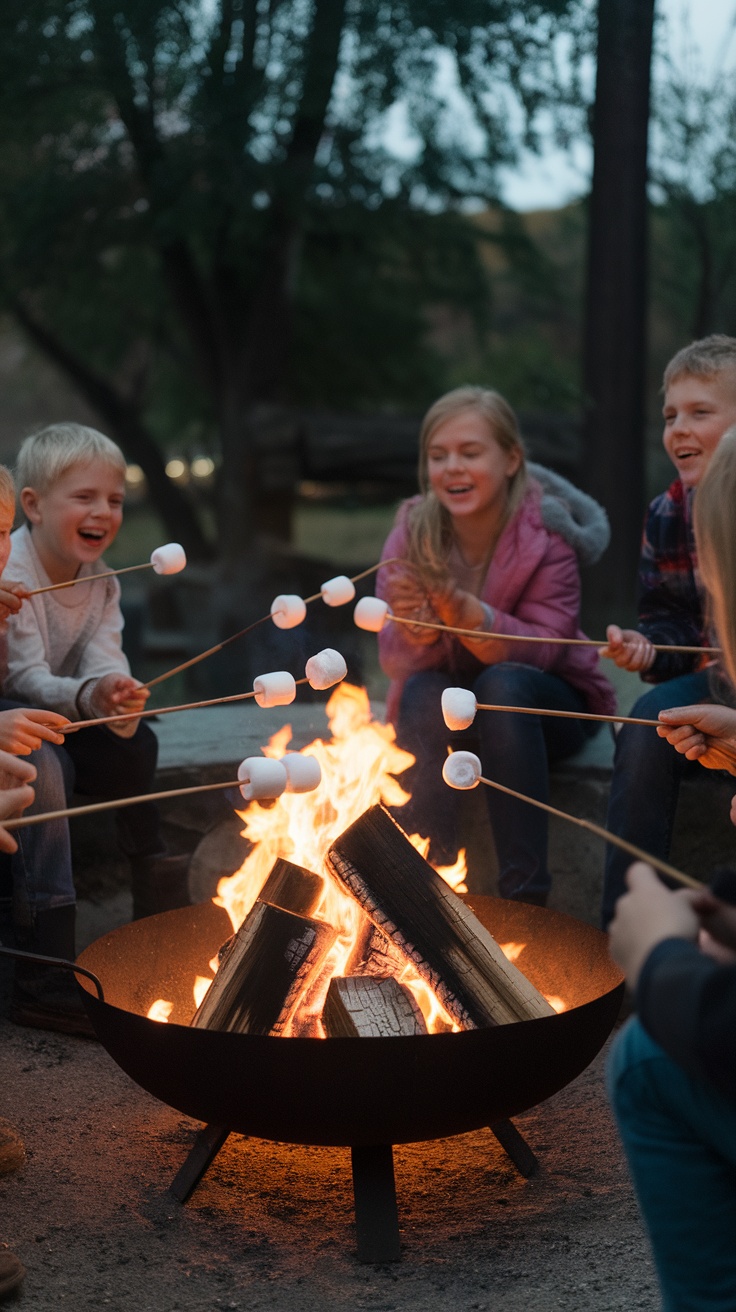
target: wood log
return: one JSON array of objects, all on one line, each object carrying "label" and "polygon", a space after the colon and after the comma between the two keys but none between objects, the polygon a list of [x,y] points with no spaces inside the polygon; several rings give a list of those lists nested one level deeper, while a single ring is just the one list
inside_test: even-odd
[{"label": "wood log", "polygon": [[[277,858],[262,888],[257,900],[303,916],[311,916],[319,903],[324,885],[323,878],[304,868],[281,858]],[[220,967],[237,936],[233,935],[218,949],[218,962]]]},{"label": "wood log", "polygon": [[307,869],[281,858],[277,858],[259,894],[258,900],[303,916],[312,916],[321,898],[325,882],[322,877]]},{"label": "wood log", "polygon": [[326,858],[335,877],[348,888],[377,927],[409,958],[457,1024],[466,1029],[555,1015],[553,1008],[523,974],[505,957],[499,946],[474,914],[415,849],[384,807],[376,806],[368,810],[333,843]]},{"label": "wood log", "polygon": [[324,960],[337,938],[337,932],[326,923],[306,918],[258,900],[230,943],[212,983],[191,1022],[191,1026],[252,1034],[283,1035],[301,1000],[321,970]]},{"label": "wood log", "polygon": [[323,1028],[328,1037],[386,1037],[421,1034],[427,1033],[424,1017],[411,991],[394,977],[365,976],[333,977],[328,991],[322,1015]]},{"label": "wood log", "polygon": [[406,960],[405,956],[391,941],[366,915],[364,921],[356,941],[354,949],[345,966],[345,976],[377,976],[398,975],[404,967]]}]

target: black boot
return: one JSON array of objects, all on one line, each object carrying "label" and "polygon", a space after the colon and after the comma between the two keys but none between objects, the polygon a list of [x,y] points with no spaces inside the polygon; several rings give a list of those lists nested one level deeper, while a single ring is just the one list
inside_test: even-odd
[{"label": "black boot", "polygon": [[131,877],[133,900],[133,919],[136,920],[162,912],[191,905],[188,879],[190,855],[163,853],[149,857],[135,857],[131,859]]},{"label": "black boot", "polygon": [[[83,1004],[73,972],[17,959],[9,1017],[15,1024],[92,1038],[96,1036]],[[16,933],[18,948],[44,956],[50,956],[75,961],[75,905],[66,905],[36,912],[32,930]]]}]

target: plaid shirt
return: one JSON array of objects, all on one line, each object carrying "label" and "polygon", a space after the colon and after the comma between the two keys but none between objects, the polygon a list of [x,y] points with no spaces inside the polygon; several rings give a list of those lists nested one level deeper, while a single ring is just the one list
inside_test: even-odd
[{"label": "plaid shirt", "polygon": [[[705,595],[699,578],[692,518],[693,489],[685,489],[677,478],[667,490],[651,502],[646,513],[639,569],[638,628],[651,642],[659,644],[698,646],[708,644],[704,612]],[[694,671],[703,660],[693,655],[659,652],[651,668],[642,676],[647,682],[657,683]]]}]

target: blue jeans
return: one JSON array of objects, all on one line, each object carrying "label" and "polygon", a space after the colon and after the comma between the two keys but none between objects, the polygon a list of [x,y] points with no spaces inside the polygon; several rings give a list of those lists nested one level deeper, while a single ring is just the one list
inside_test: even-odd
[{"label": "blue jeans", "polygon": [[[622,725],[617,736],[606,826],[612,832],[664,860],[669,856],[680,785],[684,773],[693,766],[650,726]],[[655,686],[635,703],[631,715],[656,720],[660,710],[711,700],[707,671],[677,677]],[[606,849],[601,916],[602,927],[606,929],[613,915],[616,902],[625,890],[625,875],[634,858],[610,844]]]},{"label": "blue jeans", "polygon": [[[497,712],[479,712],[470,730],[452,732],[446,728],[441,709],[441,693],[450,686],[471,686],[478,702],[577,711],[585,709],[584,699],[576,689],[557,676],[523,664],[501,663],[485,667],[472,681],[438,671],[423,672],[409,678],[402,695],[397,726],[397,742],[416,757],[416,763],[399,778],[413,797],[404,807],[394,809],[394,815],[406,832],[431,837],[430,858],[437,864],[449,864],[457,857],[457,794],[444,783],[441,769],[449,747],[473,750],[480,758],[485,776],[536,799],[547,802],[549,789],[548,763],[576,753],[592,733],[590,722]],[[504,897],[543,901],[551,887],[547,861],[548,822],[546,813],[481,784],[493,832],[499,865],[499,891]]]},{"label": "blue jeans", "polygon": [[[36,912],[75,903],[76,897],[72,869],[68,821],[56,819],[15,831],[18,850],[10,859],[13,888],[13,921],[18,928],[32,928]],[[29,759],[37,771],[34,803],[25,811],[27,815],[62,809],[67,805],[65,771],[60,750],[45,742]]]},{"label": "blue jeans", "polygon": [[618,1034],[610,1051],[608,1065],[609,1092],[657,1266],[665,1312],[732,1312],[736,1306],[736,1104],[706,1082],[693,1079],[664,1053],[634,1017]]}]

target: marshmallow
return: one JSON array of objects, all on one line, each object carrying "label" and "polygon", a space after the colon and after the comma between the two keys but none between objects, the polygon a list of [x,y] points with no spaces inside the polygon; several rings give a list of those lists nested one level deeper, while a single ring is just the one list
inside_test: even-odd
[{"label": "marshmallow", "polygon": [[155,549],[151,554],[150,561],[155,573],[162,575],[176,574],[184,569],[187,563],[185,551],[179,543],[169,543]]},{"label": "marshmallow", "polygon": [[339,575],[322,584],[320,591],[322,598],[326,605],[336,607],[349,603],[355,596],[355,587],[351,579],[344,575]]},{"label": "marshmallow", "polygon": [[390,609],[387,602],[375,596],[366,596],[359,600],[354,611],[354,621],[357,627],[367,631],[378,632],[382,629]]},{"label": "marshmallow", "polygon": [[306,613],[306,605],[303,599],[295,594],[279,594],[273,601],[270,609],[271,617],[275,625],[281,629],[290,629],[297,626],[304,620]]},{"label": "marshmallow", "polygon": [[289,672],[277,671],[258,676],[253,683],[256,703],[260,706],[266,708],[293,703],[296,695],[296,684],[294,678]]},{"label": "marshmallow", "polygon": [[288,779],[287,771],[281,761],[264,757],[249,757],[242,761],[237,772],[241,794],[246,801],[277,798],[286,790]]},{"label": "marshmallow", "polygon": [[477,704],[475,696],[472,691],[464,688],[454,687],[445,689],[442,694],[441,701],[442,712],[446,726],[453,731],[467,729],[473,722],[476,714]]},{"label": "marshmallow", "polygon": [[347,673],[347,665],[342,655],[334,649],[326,648],[308,659],[306,664],[305,673],[311,687],[317,690],[323,690],[331,687],[343,680]]},{"label": "marshmallow", "polygon": [[442,771],[444,781],[452,788],[463,790],[475,788],[479,782],[481,774],[481,762],[475,754],[465,751],[459,751],[453,753],[446,758]]},{"label": "marshmallow", "polygon": [[295,752],[288,752],[280,760],[286,771],[288,781],[286,788],[286,793],[304,793],[312,791],[320,785],[322,775],[320,764],[316,757]]}]

